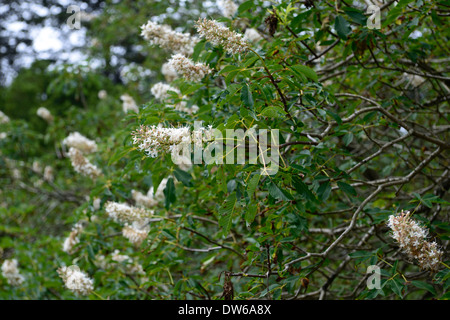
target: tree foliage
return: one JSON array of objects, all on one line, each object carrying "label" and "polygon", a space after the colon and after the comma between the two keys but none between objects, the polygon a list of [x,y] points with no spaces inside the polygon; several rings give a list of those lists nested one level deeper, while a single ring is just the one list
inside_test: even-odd
[{"label": "tree foliage", "polygon": [[[76,265],[94,280],[94,291],[84,299],[230,299],[230,287],[236,299],[447,299],[449,282],[448,251],[449,235],[449,100],[447,1],[381,1],[381,29],[367,28],[366,1],[288,1],[272,2],[252,0],[237,3],[237,10],[229,17],[198,2],[175,3],[154,1],[107,1],[101,13],[88,24],[88,35],[96,41],[88,49],[91,61],[100,61],[98,68],[67,65],[52,67],[40,60],[28,69],[22,70],[11,85],[2,89],[1,109],[11,120],[0,125],[0,131],[7,133],[0,141],[0,216],[0,260],[16,259],[26,280],[19,286],[13,286],[0,276],[0,299],[65,299],[82,298],[66,289],[56,270],[62,266]],[[132,133],[142,126],[193,127],[196,120],[224,132],[228,129],[276,129],[280,131],[278,173],[271,175],[261,174],[262,163],[176,165],[169,154],[160,153],[154,159],[135,146]],[[247,37],[248,50],[233,54],[199,36],[190,59],[206,64],[213,70],[199,82],[165,78],[160,68],[173,53],[142,38],[140,27],[153,16],[180,32],[197,37],[195,23],[199,18],[214,17],[230,30],[243,34],[252,28],[259,37]],[[437,271],[424,269],[399,246],[387,224],[390,216],[399,214],[403,210],[430,232],[427,241],[436,243],[443,254]],[[85,157],[103,173],[94,180],[76,172],[68,157],[69,147],[62,141],[74,131],[95,141],[99,149]],[[124,237],[126,224],[108,215],[109,202],[141,208],[148,216],[145,240],[135,245]],[[381,288],[369,289],[366,284],[370,264],[381,268]],[[63,251],[63,244],[77,222],[84,224],[70,253]],[[160,81],[170,82],[171,89],[164,98],[158,98],[151,88]],[[138,112],[123,110],[124,93],[137,102]],[[37,117],[37,108],[45,106],[54,117],[52,122]],[[45,175],[44,167],[52,167],[52,179]]]}]

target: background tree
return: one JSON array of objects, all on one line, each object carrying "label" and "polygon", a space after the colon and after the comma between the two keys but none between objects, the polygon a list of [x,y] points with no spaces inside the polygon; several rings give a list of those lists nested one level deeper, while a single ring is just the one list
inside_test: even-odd
[{"label": "background tree", "polygon": [[[243,2],[222,1],[217,7],[198,2],[106,1],[99,15],[88,24],[88,61],[76,66],[38,61],[29,70],[22,70],[11,85],[2,89],[2,124],[0,171],[2,224],[0,234],[3,268],[1,298],[48,298],[249,299],[411,299],[448,298],[449,186],[449,118],[448,33],[446,29],[447,3],[440,1],[380,1],[381,29],[368,29],[366,9],[369,2],[285,1],[278,3],[251,0]],[[193,127],[195,120],[217,129],[280,129],[280,166],[276,175],[260,175],[263,164],[212,164],[176,165],[170,154],[160,152],[153,158],[139,146],[139,137],[149,137],[152,125],[167,128]],[[370,289],[366,285],[368,265],[375,265],[381,268],[381,288]],[[87,285],[83,292],[73,290],[67,280],[71,273]],[[183,77],[182,72],[191,61],[202,73]],[[172,58],[178,76],[161,67]],[[171,55],[189,49],[186,58]],[[192,47],[179,47],[187,38]],[[62,268],[75,264],[79,270]],[[159,25],[149,24],[142,30],[149,19]],[[216,25],[212,18],[224,24]]]}]

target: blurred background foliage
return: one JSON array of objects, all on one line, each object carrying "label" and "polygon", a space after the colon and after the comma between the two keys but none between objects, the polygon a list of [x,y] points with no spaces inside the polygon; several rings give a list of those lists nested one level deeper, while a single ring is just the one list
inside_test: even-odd
[{"label": "blurred background foliage", "polygon": [[[338,93],[369,96],[417,130],[430,129],[435,138],[448,143],[449,114],[448,109],[448,54],[447,1],[398,1],[381,1],[383,30],[370,30],[365,26],[367,1],[235,1],[241,7],[232,19],[224,18],[214,1],[98,0],[79,3],[91,17],[82,21],[82,31],[65,27],[67,2],[58,0],[40,1],[3,1],[0,7],[0,109],[11,121],[0,125],[0,132],[8,133],[0,142],[0,261],[16,258],[26,279],[22,286],[12,287],[0,276],[0,299],[80,299],[65,288],[55,270],[62,265],[77,264],[94,279],[97,294],[87,298],[134,299],[223,299],[224,271],[265,275],[268,262],[278,274],[266,278],[232,277],[236,299],[281,299],[322,297],[322,290],[335,299],[407,298],[411,299],[448,298],[449,274],[446,268],[435,274],[423,271],[398,251],[385,226],[387,216],[402,209],[417,210],[417,218],[425,224],[446,252],[450,233],[448,222],[448,148],[430,162],[417,179],[394,189],[383,190],[364,210],[353,233],[328,256],[301,261],[284,270],[285,263],[311,252],[321,252],[335,239],[352,218],[351,214],[370,194],[372,181],[409,174],[437,147],[432,142],[416,139],[403,148],[389,149],[350,175],[345,172],[375,151],[381,144],[399,138],[401,126],[382,114],[370,111],[350,122],[342,121],[367,105],[360,99],[339,100]],[[255,180],[252,166],[197,166],[185,171],[174,165],[168,156],[150,159],[133,147],[130,134],[139,124],[190,124],[197,119],[223,130],[256,123],[262,128],[279,128],[284,138],[319,140],[327,122],[337,125],[325,139],[316,145],[294,145],[285,150],[287,165],[274,178]],[[179,79],[171,83],[187,93],[189,103],[201,107],[195,117],[176,111],[155,100],[150,91],[152,85],[165,79],[159,70],[171,53],[150,44],[140,36],[140,26],[152,18],[179,31],[195,34],[194,23],[200,17],[216,18],[241,33],[253,26],[264,38],[257,50],[289,99],[288,107],[296,122],[287,121],[280,98],[254,53],[233,57],[203,41],[196,47],[195,59],[207,62],[217,73],[199,86]],[[170,176],[175,190],[166,189],[166,198],[155,210],[160,223],[151,228],[147,242],[136,249],[121,236],[119,225],[105,218],[104,205],[108,200],[133,204],[132,189],[144,192]],[[89,159],[103,169],[104,176],[95,181],[75,174],[61,141],[75,130],[96,141],[100,149]],[[65,52],[78,52],[82,59],[76,62],[58,52],[38,52],[33,46],[33,28],[48,26],[56,27],[64,40],[73,32],[82,32],[83,45],[63,41]],[[73,255],[62,252],[62,244],[75,223],[81,220],[90,221]],[[362,282],[368,264],[379,264],[383,270],[383,290],[367,290]],[[130,263],[110,260],[116,249],[141,264],[145,274],[130,272]],[[123,113],[121,95],[130,94],[140,108],[139,114]],[[403,73],[408,70],[433,75],[417,87]],[[225,231],[221,218],[226,210],[225,199],[237,201],[229,216],[231,227]],[[35,114],[39,107],[46,107],[55,118],[50,124]],[[42,169],[47,165],[53,167],[54,181],[44,181]],[[8,26],[17,20],[27,26],[17,33]],[[223,249],[203,252],[187,249],[219,246]],[[252,102],[238,91],[248,84]],[[310,71],[295,72],[295,65],[306,65]],[[367,234],[372,235],[364,244],[357,242]],[[406,282],[399,276],[407,274],[413,280]],[[280,108],[264,111],[271,104]],[[32,163],[38,163],[42,170],[35,170]],[[315,129],[316,136],[304,138]],[[417,30],[422,36],[410,37]],[[100,198],[100,209],[93,203]]]}]

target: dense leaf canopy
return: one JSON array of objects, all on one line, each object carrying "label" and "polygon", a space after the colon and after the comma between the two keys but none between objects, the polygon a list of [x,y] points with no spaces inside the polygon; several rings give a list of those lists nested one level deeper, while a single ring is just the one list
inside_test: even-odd
[{"label": "dense leaf canopy", "polygon": [[[45,60],[37,59],[29,68],[22,68],[12,82],[0,88],[0,265],[0,299],[418,299],[449,299],[449,170],[450,128],[449,107],[450,87],[448,18],[450,1],[384,1],[217,1],[120,1],[89,1],[91,18],[80,22],[87,35],[86,60],[76,64],[61,63],[56,56]],[[278,156],[275,173],[267,175],[267,162],[251,160],[251,148],[244,148],[245,163],[176,163],[166,144],[184,129],[195,130],[198,123],[223,135],[232,130],[260,132],[243,141],[256,140],[258,152],[263,152],[261,129],[271,132],[268,149]],[[380,27],[368,28],[369,4],[379,7]],[[82,278],[86,290],[74,290],[64,273]],[[371,287],[366,280],[380,274],[380,286]],[[5,46],[12,58],[14,51],[0,36],[0,51]],[[158,140],[158,153],[147,146]],[[186,57],[175,59],[181,51]]]}]

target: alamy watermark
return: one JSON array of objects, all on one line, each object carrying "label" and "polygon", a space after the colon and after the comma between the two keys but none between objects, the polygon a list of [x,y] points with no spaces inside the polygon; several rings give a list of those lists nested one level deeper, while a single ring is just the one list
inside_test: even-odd
[{"label": "alamy watermark", "polygon": [[66,21],[67,26],[71,29],[77,29],[77,30],[81,29],[81,9],[79,6],[75,5],[71,5],[67,8],[66,13],[72,13]]},{"label": "alamy watermark", "polygon": [[377,289],[377,290],[381,289],[381,270],[379,266],[375,265],[369,265],[367,269],[366,274],[370,274],[366,282],[368,290]]},{"label": "alamy watermark", "polygon": [[379,7],[375,5],[369,5],[366,11],[366,14],[370,14],[370,15],[367,20],[367,25],[368,29],[381,29],[381,24],[380,20],[381,18],[381,14],[380,7]]}]

